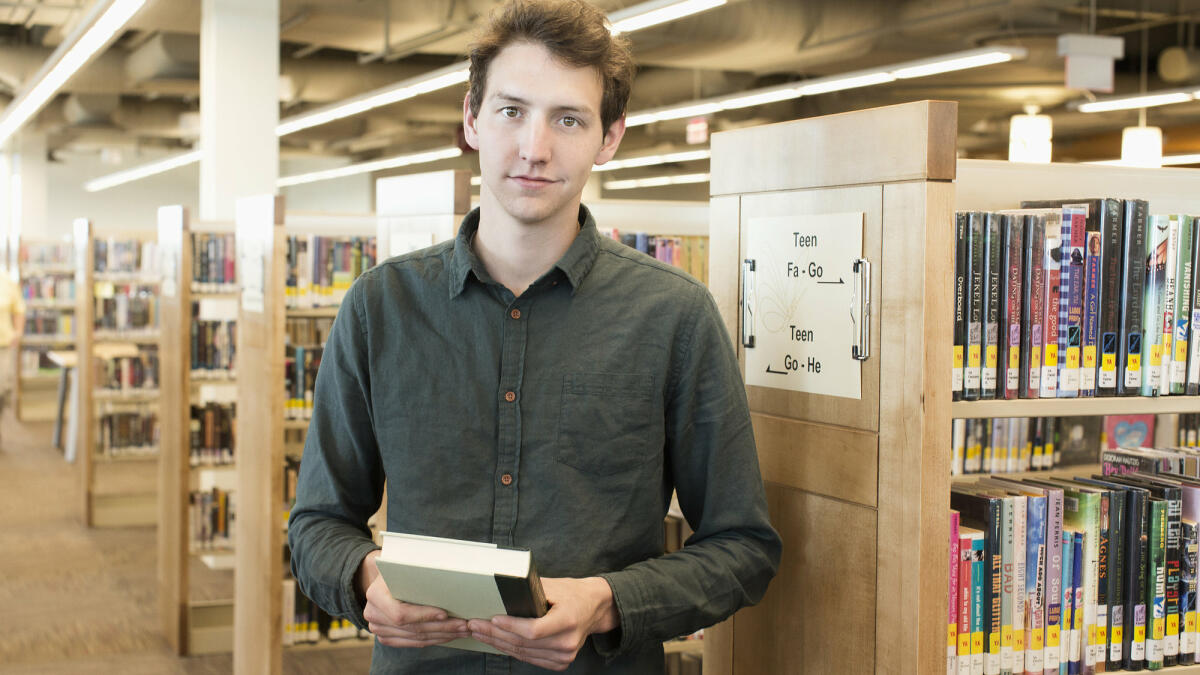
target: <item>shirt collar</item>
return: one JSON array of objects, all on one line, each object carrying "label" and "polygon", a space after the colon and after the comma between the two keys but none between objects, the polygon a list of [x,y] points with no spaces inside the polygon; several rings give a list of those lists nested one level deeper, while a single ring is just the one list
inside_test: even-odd
[{"label": "shirt collar", "polygon": [[[578,220],[580,224],[580,231],[567,250],[546,276],[554,274],[554,270],[560,271],[576,291],[593,266],[599,249],[599,233],[594,219],[589,210],[581,204],[579,208]],[[449,292],[452,299],[462,293],[471,274],[479,281],[486,283],[492,281],[481,261],[473,250],[472,243],[479,226],[480,210],[478,206],[464,217],[457,235],[450,264]]]}]

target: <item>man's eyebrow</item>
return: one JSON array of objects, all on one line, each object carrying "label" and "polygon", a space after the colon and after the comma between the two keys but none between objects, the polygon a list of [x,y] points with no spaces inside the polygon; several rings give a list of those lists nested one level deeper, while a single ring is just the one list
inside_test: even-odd
[{"label": "man's eyebrow", "polygon": [[[558,112],[568,112],[583,115],[590,115],[595,116],[598,114],[587,107],[571,105],[559,105],[552,108]],[[513,103],[526,106],[530,105],[529,101],[518,96],[499,91],[494,94],[495,99],[505,102]]]}]

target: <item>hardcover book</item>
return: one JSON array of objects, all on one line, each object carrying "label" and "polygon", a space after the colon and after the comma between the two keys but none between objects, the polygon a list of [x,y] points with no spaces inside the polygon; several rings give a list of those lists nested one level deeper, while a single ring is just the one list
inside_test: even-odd
[{"label": "hardcover book", "polygon": [[1118,362],[1118,394],[1128,396],[1140,395],[1143,377],[1142,359],[1143,345],[1143,321],[1146,274],[1146,224],[1148,204],[1145,200],[1124,200],[1123,204],[1123,241],[1121,265],[1123,271],[1121,285],[1120,332]]}]

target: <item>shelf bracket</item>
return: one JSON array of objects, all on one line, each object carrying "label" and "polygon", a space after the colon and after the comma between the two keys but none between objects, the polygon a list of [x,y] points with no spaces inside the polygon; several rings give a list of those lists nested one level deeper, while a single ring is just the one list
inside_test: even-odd
[{"label": "shelf bracket", "polygon": [[741,340],[744,348],[755,348],[754,323],[754,309],[753,305],[756,262],[752,259],[744,259],[742,266],[742,295],[741,299],[742,313]]},{"label": "shelf bracket", "polygon": [[853,291],[850,309],[852,323],[855,327],[855,343],[851,347],[851,354],[854,359],[865,362],[870,356],[870,316],[871,300],[870,296],[871,282],[871,264],[866,258],[859,258],[853,261],[852,269],[856,282],[852,285]]}]

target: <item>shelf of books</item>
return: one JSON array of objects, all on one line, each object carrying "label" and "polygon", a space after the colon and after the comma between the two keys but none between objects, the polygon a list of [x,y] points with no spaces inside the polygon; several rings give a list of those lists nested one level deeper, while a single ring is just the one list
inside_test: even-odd
[{"label": "shelf of books", "polygon": [[[1195,171],[955,160],[955,104],[920,102],[713,135],[712,288],[742,358],[772,518],[785,540],[783,564],[764,602],[708,632],[705,666],[715,673],[771,672],[789,667],[816,672],[1033,672],[1062,665],[1082,671],[1180,664],[1168,672],[1195,673],[1194,596],[1195,531],[1189,524],[1189,469],[1200,463],[1184,442],[1152,428],[1189,430],[1200,407],[1191,366],[1194,246],[1187,215],[1200,213]],[[862,264],[835,258],[839,278],[859,284],[851,296],[870,321],[850,323],[851,342],[821,353],[821,333],[841,328],[839,321],[805,322],[837,288],[819,289],[811,265],[834,268],[822,227],[848,215],[863,221],[862,246],[841,255],[866,258],[873,270],[869,282],[845,271]],[[1089,483],[1072,478],[1128,470],[1131,463],[1149,475]],[[1161,450],[1103,451],[1105,445],[1159,445]],[[844,560],[857,561],[853,585],[846,584]],[[1118,545],[1133,531],[1142,533],[1136,547]],[[782,632],[796,637],[783,646],[766,636]],[[869,355],[856,366],[850,346]],[[815,147],[839,148],[836,155],[810,151]]]},{"label": "shelf of books", "polygon": [[236,575],[234,594],[234,671],[238,673],[281,673],[282,648],[323,648],[349,646],[369,648],[371,642],[347,622],[324,615],[298,592],[286,566],[285,525],[294,491],[321,350],[343,296],[357,276],[376,263],[374,218],[288,214],[286,232],[282,197],[264,196],[238,200],[236,234],[238,270],[237,407],[241,416],[258,422],[236,426],[236,446],[259,448],[257,452],[239,458],[237,472],[237,524],[234,541]]},{"label": "shelf of books", "polygon": [[56,411],[56,387],[60,383],[61,370],[49,359],[49,352],[55,349],[69,349],[74,343],[75,271],[72,261],[72,246],[69,242],[28,240],[22,239],[19,243],[17,259],[20,291],[26,305],[26,320],[24,333],[19,338],[14,396],[15,414],[21,421],[43,421],[53,419]]},{"label": "shelf of books", "polygon": [[[97,235],[91,222],[83,218],[74,223],[75,289],[90,289],[88,293],[77,292],[75,313],[76,353],[89,355],[78,361],[72,411],[77,417],[72,424],[75,435],[75,460],[79,471],[82,502],[82,520],[89,526],[153,525],[157,495],[159,358],[157,341],[140,337],[157,333],[157,252],[152,231]],[[106,333],[115,336],[129,336],[133,339],[101,339]]]},{"label": "shelf of books", "polygon": [[234,442],[236,393],[235,360],[237,304],[233,223],[191,223],[186,208],[168,205],[158,210],[158,237],[161,264],[160,321],[162,360],[162,435],[159,474],[159,601],[163,631],[174,650],[181,656],[233,651],[233,534],[237,511]]}]

